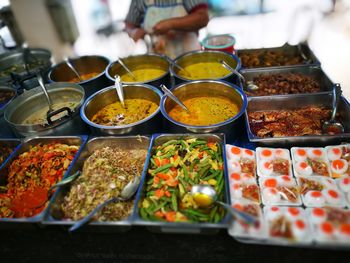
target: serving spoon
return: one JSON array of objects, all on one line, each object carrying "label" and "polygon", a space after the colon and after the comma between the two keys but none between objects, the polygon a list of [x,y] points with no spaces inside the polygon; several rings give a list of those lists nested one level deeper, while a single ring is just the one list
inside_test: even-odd
[{"label": "serving spoon", "polygon": [[[221,205],[223,207],[230,213],[237,218],[241,219],[241,220],[250,225],[254,225],[255,226],[259,225],[259,220],[255,217],[239,210],[223,202],[217,200],[217,194],[215,190],[212,186],[208,185],[193,185],[191,191],[191,195],[192,195],[195,202],[200,206],[204,207],[212,205],[214,203]],[[199,200],[200,196],[205,198],[209,201],[207,202],[198,202]]]},{"label": "serving spoon", "polygon": [[48,104],[49,109],[47,113],[47,115],[48,115],[53,112],[52,101],[48,93],[43,80],[40,72],[37,72],[36,74],[37,80],[39,84],[39,85],[42,89],[43,91]]},{"label": "serving spoon", "polygon": [[133,180],[128,183],[123,189],[120,194],[120,196],[114,197],[111,198],[107,200],[100,204],[87,215],[87,216],[80,220],[76,222],[73,226],[69,228],[69,231],[72,232],[76,230],[91,220],[94,215],[107,205],[118,201],[126,201],[128,200],[134,195],[138,188],[140,179],[139,176],[135,176]]},{"label": "serving spoon", "polygon": [[82,172],[78,171],[77,172],[70,176],[64,179],[50,187],[47,192],[47,197],[45,201],[44,201],[39,205],[35,207],[36,209],[41,207],[47,203],[51,197],[52,196],[52,192],[55,188],[66,185],[74,181],[81,173]]},{"label": "serving spoon", "polygon": [[137,81],[137,78],[136,77],[132,72],[124,63],[120,58],[117,58],[117,62],[122,66],[133,79],[135,81]]},{"label": "serving spoon", "polygon": [[160,87],[165,94],[166,95],[176,103],[182,108],[189,113],[190,113],[189,109],[170,91],[164,84],[161,84]]},{"label": "serving spoon", "polygon": [[231,67],[228,63],[223,60],[220,60],[220,63],[227,69],[238,76],[243,82],[244,83],[246,83],[246,88],[250,90],[250,91],[254,91],[259,89],[260,88],[251,81],[246,81],[244,76],[235,69]]},{"label": "serving spoon", "polygon": [[342,93],[341,88],[339,84],[335,84],[333,87],[332,94],[332,111],[330,120],[324,122],[322,126],[322,130],[323,134],[331,134],[329,135],[339,134],[344,132],[344,128],[342,124],[339,122],[335,120],[337,109],[338,104],[341,93]]},{"label": "serving spoon", "polygon": [[80,75],[75,68],[71,63],[68,57],[65,57],[64,60],[67,65],[74,73],[78,78],[80,83],[81,82],[83,81],[83,80]]},{"label": "serving spoon", "polygon": [[119,99],[121,103],[123,108],[125,109],[125,103],[124,98],[123,85],[120,80],[120,76],[118,75],[116,75],[114,76],[115,80],[115,86],[117,93]]}]

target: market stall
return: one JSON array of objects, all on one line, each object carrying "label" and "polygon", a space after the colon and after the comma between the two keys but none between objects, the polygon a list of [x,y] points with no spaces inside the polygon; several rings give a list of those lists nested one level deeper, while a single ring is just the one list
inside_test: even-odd
[{"label": "market stall", "polygon": [[[218,51],[197,51],[182,55],[174,60],[161,56],[149,54],[130,57],[107,64],[108,59],[95,57],[70,60],[79,77],[64,63],[53,66],[50,70],[23,73],[22,81],[14,82],[11,69],[6,88],[2,89],[0,145],[2,157],[0,167],[0,225],[4,238],[13,242],[21,235],[29,235],[46,249],[60,253],[60,259],[90,260],[98,262],[105,260],[133,261],[162,259],[167,260],[183,259],[189,252],[193,261],[224,261],[271,255],[271,261],[278,261],[282,255],[288,261],[295,261],[298,254],[312,262],[324,257],[330,259],[331,255],[319,249],[340,250],[333,253],[341,259],[350,244],[350,203],[349,132],[350,104],[341,94],[341,87],[331,82],[307,45],[286,45],[278,48],[255,50],[238,50],[236,55]],[[184,105],[179,105],[161,91],[161,84],[167,86]],[[33,86],[23,86],[24,79],[39,82]],[[18,251],[8,243],[3,248],[13,252]],[[322,127],[333,115],[332,126]],[[18,242],[19,248],[29,241],[25,238]],[[25,257],[40,258],[28,251]],[[100,59],[101,63],[89,62],[89,59]],[[175,246],[177,252],[173,255],[171,251]]]}]

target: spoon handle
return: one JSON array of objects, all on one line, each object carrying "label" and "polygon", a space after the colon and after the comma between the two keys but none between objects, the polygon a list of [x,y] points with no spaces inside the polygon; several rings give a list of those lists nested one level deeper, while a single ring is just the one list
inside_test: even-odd
[{"label": "spoon handle", "polygon": [[334,121],[335,119],[338,104],[341,93],[342,93],[340,85],[337,83],[336,85],[335,83],[332,91],[333,95],[332,106],[331,121]]},{"label": "spoon handle", "polygon": [[124,199],[120,197],[114,197],[110,199],[109,199],[104,202],[100,204],[94,209],[86,216],[82,219],[76,222],[73,226],[69,228],[69,231],[72,232],[76,230],[91,220],[92,217],[104,207],[107,205],[116,201],[123,201]]},{"label": "spoon handle", "polygon": [[120,76],[118,75],[116,75],[115,78],[115,86],[117,93],[119,99],[123,107],[124,108],[125,108],[124,95],[123,88],[122,84],[120,80]]},{"label": "spoon handle", "polygon": [[51,98],[50,97],[46,89],[44,82],[42,78],[41,73],[37,72],[36,76],[40,87],[41,87],[43,91],[49,107],[49,110],[50,112],[53,111]]},{"label": "spoon handle", "polygon": [[136,77],[128,67],[124,64],[120,58],[117,59],[117,60],[122,67],[129,73],[127,74],[130,74],[133,79],[136,80]]},{"label": "spoon handle", "polygon": [[189,112],[188,108],[170,91],[165,85],[161,84],[160,87],[164,93],[168,96],[173,100],[186,111]]},{"label": "spoon handle", "polygon": [[244,82],[245,82],[245,80],[244,76],[235,69],[233,68],[229,65],[223,60],[220,61],[220,62],[225,68],[229,70],[235,74]]},{"label": "spoon handle", "polygon": [[258,221],[256,218],[235,208],[227,204],[220,201],[216,201],[216,203],[218,203],[222,206],[227,209],[227,211],[231,213],[233,216],[237,216],[245,222],[250,225],[256,225]]},{"label": "spoon handle", "polygon": [[52,190],[56,188],[70,183],[76,179],[80,174],[82,172],[78,171],[77,172],[70,176],[62,180],[49,188],[48,192],[48,196]]},{"label": "spoon handle", "polygon": [[77,72],[75,68],[71,63],[69,59],[70,58],[65,58],[65,61],[67,65],[74,73],[78,78],[81,83],[83,81],[81,77],[78,72]]}]

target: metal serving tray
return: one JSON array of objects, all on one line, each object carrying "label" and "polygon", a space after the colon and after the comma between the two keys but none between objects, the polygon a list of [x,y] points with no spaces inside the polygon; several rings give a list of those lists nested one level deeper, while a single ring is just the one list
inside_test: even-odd
[{"label": "metal serving tray", "polygon": [[[300,55],[305,58],[303,62],[303,64],[293,65],[294,66],[301,66],[306,64],[311,65],[320,65],[319,61],[310,48],[307,43],[303,43],[298,45],[290,45],[287,43],[283,45],[284,46],[269,48],[251,49],[237,50],[236,53],[238,57],[239,57],[244,54],[251,54],[255,52],[262,51],[275,51],[279,52],[281,51],[285,52],[289,55]],[[268,68],[266,67],[246,68],[242,63],[241,71],[247,71],[266,68]],[[268,67],[269,68],[291,67],[290,66],[292,65],[288,65],[284,66],[276,66]]]},{"label": "metal serving tray", "polygon": [[170,140],[177,139],[185,139],[196,138],[209,140],[220,143],[223,152],[225,189],[225,202],[230,204],[229,185],[227,174],[225,147],[225,139],[224,134],[191,134],[188,133],[184,134],[156,134],[152,135],[151,148],[147,159],[144,173],[146,173],[142,180],[136,198],[136,205],[134,206],[133,217],[133,223],[136,225],[142,225],[152,232],[169,233],[179,233],[202,234],[216,234],[220,229],[228,227],[230,216],[227,212],[226,215],[220,223],[185,223],[177,222],[179,223],[149,221],[142,219],[139,213],[139,205],[146,192],[146,180],[152,149],[154,147],[162,144]]},{"label": "metal serving tray", "polygon": [[[312,77],[320,86],[321,92],[331,91],[334,84],[323,71],[319,65],[304,65],[302,66],[295,66],[275,68],[264,68],[256,69],[249,71],[242,72],[243,76],[244,76],[246,81],[252,81],[256,77],[269,75],[282,74],[293,73],[297,73]],[[246,85],[244,83],[242,86],[244,91],[247,91]],[[252,90],[250,93],[254,93]],[[269,94],[264,96],[270,96]],[[296,95],[294,94],[288,94],[291,95]]]},{"label": "metal serving tray", "polygon": [[[70,170],[78,156],[83,146],[86,142],[88,136],[62,136],[60,137],[34,137],[26,139],[23,142],[14,154],[13,153],[6,163],[0,170],[0,185],[6,185],[8,176],[8,169],[14,159],[24,152],[28,151],[31,147],[41,143],[43,144],[55,142],[68,144],[73,145],[81,146],[75,157],[68,168],[65,174],[69,173]],[[0,218],[0,226],[6,225],[6,222],[11,223],[37,223],[41,222],[47,208],[45,208],[41,213],[36,215],[32,217],[18,218]]]},{"label": "metal serving tray", "polygon": [[[123,149],[144,149],[149,151],[151,137],[141,136],[124,136],[122,137],[99,137],[93,138],[87,142],[84,148],[72,168],[66,176],[69,176],[80,170],[81,171],[86,160],[95,150],[108,146],[112,147],[114,146]],[[71,185],[68,184],[59,188],[52,199],[46,212],[42,223],[49,225],[59,225],[67,227],[73,225],[76,221],[65,219],[61,207],[62,201],[68,192],[70,191]],[[84,228],[91,230],[97,230],[96,226],[98,226],[98,231],[106,229],[106,230],[111,231],[111,226],[114,226],[113,231],[118,231],[122,232],[131,229],[131,220],[132,214],[127,219],[118,221],[106,221],[102,222],[96,221],[92,222]],[[141,181],[143,176],[144,172],[141,175]]]},{"label": "metal serving tray", "polygon": [[310,106],[329,106],[331,109],[332,101],[332,93],[331,93],[297,94],[292,96],[288,95],[265,96],[261,97],[248,97],[248,105],[245,116],[248,139],[252,142],[258,143],[259,145],[280,147],[297,146],[319,146],[335,144],[350,140],[350,103],[342,96],[339,101],[338,110],[339,115],[345,130],[344,134],[334,135],[318,135],[302,136],[288,137],[266,138],[260,138],[253,134],[250,128],[248,116],[248,112],[258,111],[281,110],[292,110]]},{"label": "metal serving tray", "polygon": [[0,138],[0,147],[8,147],[13,148],[13,150],[11,154],[1,163],[0,164],[0,170],[6,163],[15,153],[19,147],[21,143],[21,140],[19,139],[6,139],[2,138],[1,140]]}]

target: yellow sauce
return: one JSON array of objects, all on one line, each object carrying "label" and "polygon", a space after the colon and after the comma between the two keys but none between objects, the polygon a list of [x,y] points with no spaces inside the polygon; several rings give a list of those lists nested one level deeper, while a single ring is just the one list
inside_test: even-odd
[{"label": "yellow sauce", "polygon": [[95,77],[101,73],[95,72],[90,72],[92,73],[80,74],[80,80],[77,76],[67,82],[73,83],[77,83],[91,79]]},{"label": "yellow sauce", "polygon": [[195,80],[202,79],[214,79],[221,78],[231,73],[228,69],[227,69],[221,64],[217,62],[199,62],[201,63],[197,63],[189,65],[183,68],[186,70],[179,70],[178,75],[187,79]]},{"label": "yellow sauce", "polygon": [[91,121],[97,124],[111,126],[116,126],[125,125],[139,121],[147,117],[157,110],[158,106],[157,104],[151,101],[142,99],[127,99],[123,102],[125,102],[125,110],[119,101],[106,106],[100,110],[92,117]]},{"label": "yellow sauce", "polygon": [[188,99],[183,101],[184,105],[189,109],[189,113],[183,109],[178,105],[171,109],[169,113],[170,117],[179,122],[190,125],[199,126],[204,126],[216,124],[224,121],[230,118],[235,116],[238,112],[239,108],[234,102],[229,99],[225,97],[214,97],[202,96]]},{"label": "yellow sauce", "polygon": [[132,72],[136,78],[136,80],[134,79],[133,78],[130,74],[126,73],[122,75],[121,76],[121,81],[124,82],[143,82],[157,78],[158,78],[164,74],[166,73],[166,71],[162,69],[152,68],[143,68],[145,69],[140,69],[132,70]]}]

